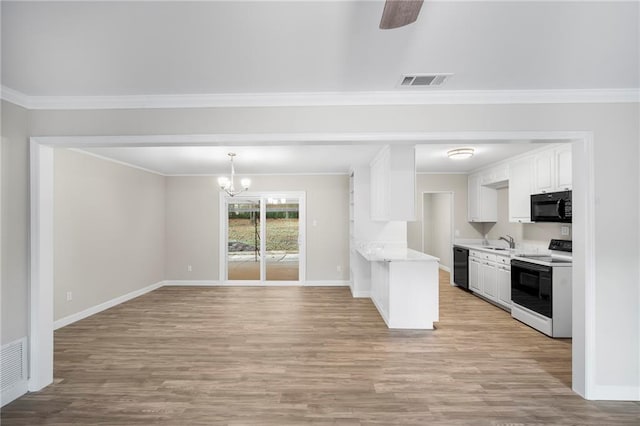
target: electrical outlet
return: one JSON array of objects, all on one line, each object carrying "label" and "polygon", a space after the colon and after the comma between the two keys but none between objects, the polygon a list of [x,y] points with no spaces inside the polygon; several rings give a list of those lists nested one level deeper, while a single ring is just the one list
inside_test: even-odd
[{"label": "electrical outlet", "polygon": [[338,273],[342,272],[342,267],[341,265],[337,265],[337,269],[336,267]]},{"label": "electrical outlet", "polygon": [[570,235],[570,227],[568,226],[562,226],[561,229],[561,234],[562,236],[566,236]]},{"label": "electrical outlet", "polygon": [[66,294],[66,300],[68,301],[72,301],[73,297],[73,295],[71,291],[68,291]]},{"label": "electrical outlet", "polygon": [[187,265],[187,270],[188,272],[192,272],[192,265]]}]

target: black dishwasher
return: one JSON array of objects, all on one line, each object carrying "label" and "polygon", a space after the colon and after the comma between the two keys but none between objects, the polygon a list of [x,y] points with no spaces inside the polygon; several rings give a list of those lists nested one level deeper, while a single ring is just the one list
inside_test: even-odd
[{"label": "black dishwasher", "polygon": [[453,250],[454,270],[454,283],[458,286],[467,290],[468,290],[469,275],[468,270],[468,260],[469,250],[465,248],[454,246]]}]

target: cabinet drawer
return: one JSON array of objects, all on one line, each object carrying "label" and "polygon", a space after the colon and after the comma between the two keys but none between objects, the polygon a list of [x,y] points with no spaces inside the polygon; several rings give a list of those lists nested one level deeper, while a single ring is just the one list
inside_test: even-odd
[{"label": "cabinet drawer", "polygon": [[510,265],[510,261],[511,259],[510,257],[502,256],[497,256],[497,263],[499,264],[506,265]]},{"label": "cabinet drawer", "polygon": [[475,250],[470,250],[469,252],[469,256],[478,258],[482,259],[483,258],[482,256],[483,252]]},{"label": "cabinet drawer", "polygon": [[496,256],[497,255],[484,252],[481,252],[481,258],[488,261],[492,262],[496,262]]}]

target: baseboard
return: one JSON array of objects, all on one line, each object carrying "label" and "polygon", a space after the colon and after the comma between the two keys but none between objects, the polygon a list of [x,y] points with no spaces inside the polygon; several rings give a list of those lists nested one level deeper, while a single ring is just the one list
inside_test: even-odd
[{"label": "baseboard", "polygon": [[219,286],[224,285],[220,281],[212,280],[167,280],[163,282],[163,286]]},{"label": "baseboard", "polygon": [[439,269],[441,269],[449,273],[451,273],[451,269],[448,267],[444,265],[440,264],[439,265]]},{"label": "baseboard", "polygon": [[352,296],[355,298],[371,298],[371,294],[370,291],[352,291]]},{"label": "baseboard", "polygon": [[28,392],[28,380],[24,379],[3,390],[0,395],[0,406],[4,406],[10,403]]},{"label": "baseboard", "polygon": [[307,281],[302,285],[306,286],[323,287],[321,286],[333,287],[337,286],[344,287],[349,287],[350,285],[350,281],[346,280],[319,280],[317,281]]},{"label": "baseboard", "polygon": [[54,322],[54,330],[61,328],[100,312],[140,296],[154,290],[158,289],[164,285],[164,281],[161,281],[123,295],[107,301],[79,312],[60,319],[55,321]]},{"label": "baseboard", "polygon": [[595,385],[586,399],[593,400],[627,401],[640,401],[640,386],[617,386]]}]

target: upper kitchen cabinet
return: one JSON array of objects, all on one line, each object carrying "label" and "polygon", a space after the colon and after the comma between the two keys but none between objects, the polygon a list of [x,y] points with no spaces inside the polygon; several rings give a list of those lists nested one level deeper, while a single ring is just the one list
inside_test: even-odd
[{"label": "upper kitchen cabinet", "polygon": [[497,190],[482,184],[482,173],[475,173],[468,176],[468,222],[497,222]]},{"label": "upper kitchen cabinet", "polygon": [[533,193],[543,193],[570,190],[572,186],[571,156],[571,144],[566,144],[563,146],[541,152],[535,155],[534,160],[534,184],[532,189]]},{"label": "upper kitchen cabinet", "polygon": [[509,202],[509,222],[527,223],[531,222],[530,202],[530,196],[532,192],[532,187],[534,164],[534,157],[528,157],[513,161],[510,165],[509,186],[508,190]]},{"label": "upper kitchen cabinet", "polygon": [[555,149],[555,185],[558,191],[571,190],[572,188],[572,149],[571,144],[567,143],[561,147]]},{"label": "upper kitchen cabinet", "polygon": [[415,202],[416,195],[415,146],[385,146],[373,160],[370,164],[371,178],[371,219],[378,221],[416,221]]}]

